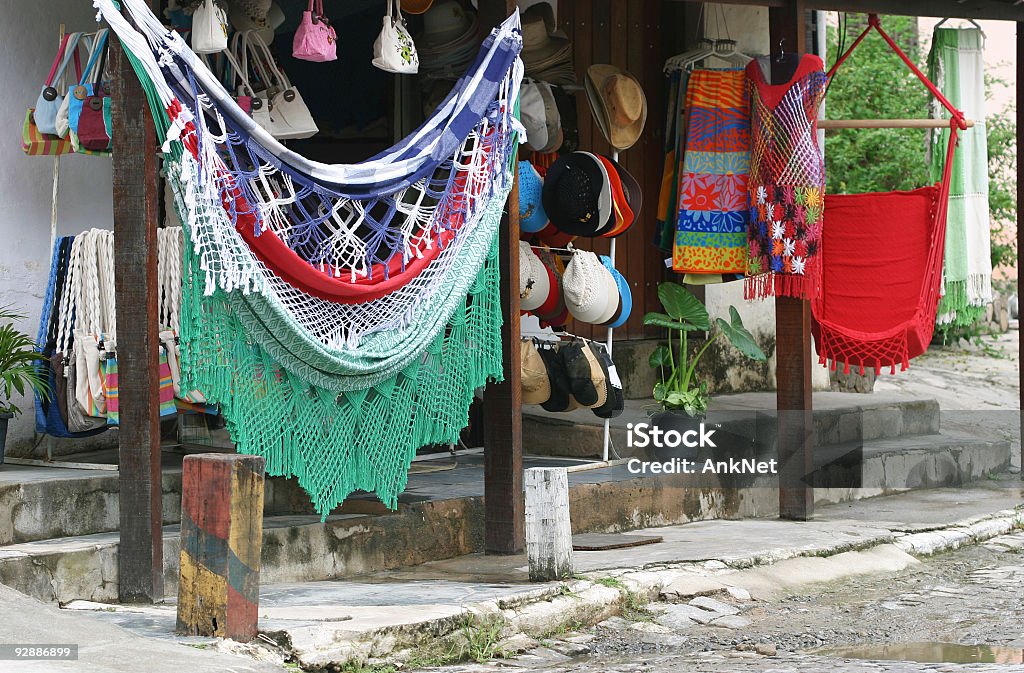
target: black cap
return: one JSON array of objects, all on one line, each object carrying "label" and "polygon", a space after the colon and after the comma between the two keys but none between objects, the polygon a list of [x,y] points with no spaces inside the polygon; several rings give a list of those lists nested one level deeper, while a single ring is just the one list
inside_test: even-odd
[{"label": "black cap", "polygon": [[583,406],[591,406],[598,402],[599,394],[593,383],[591,372],[591,365],[582,350],[587,347],[582,341],[574,341],[562,346],[559,351],[562,360],[567,374],[571,393],[578,403]]},{"label": "black cap", "polygon": [[595,342],[590,342],[589,346],[605,370],[607,391],[607,400],[604,405],[593,408],[594,414],[600,418],[614,418],[620,415],[624,409],[624,394],[612,360],[604,346]]},{"label": "black cap", "polygon": [[549,399],[541,405],[547,412],[563,412],[572,408],[570,387],[568,378],[561,358],[556,350],[547,346],[540,346],[538,350],[546,368],[550,383],[551,391]]},{"label": "black cap", "polygon": [[604,170],[595,157],[580,151],[560,156],[547,172],[542,192],[542,203],[551,223],[561,231],[578,236],[594,236],[607,225],[608,213],[600,213],[600,197],[605,180]]}]

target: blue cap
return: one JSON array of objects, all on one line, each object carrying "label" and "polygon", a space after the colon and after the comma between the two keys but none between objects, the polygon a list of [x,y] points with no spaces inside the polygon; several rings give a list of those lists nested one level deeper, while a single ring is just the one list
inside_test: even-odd
[{"label": "blue cap", "polygon": [[632,300],[631,291],[628,283],[622,274],[613,266],[609,257],[605,256],[601,256],[600,258],[605,267],[609,270],[615,280],[621,300],[621,310],[617,319],[605,326],[609,328],[618,328],[625,324],[630,316],[632,307]]},{"label": "blue cap", "polygon": [[533,165],[528,161],[520,161],[518,166],[519,184],[520,231],[528,233],[535,233],[541,231],[548,223],[548,217],[543,207],[541,198],[542,194],[543,180]]}]

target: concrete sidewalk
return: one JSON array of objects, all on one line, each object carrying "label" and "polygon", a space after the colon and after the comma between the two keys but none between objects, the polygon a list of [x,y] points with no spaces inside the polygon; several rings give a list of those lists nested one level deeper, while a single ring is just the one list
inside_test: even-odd
[{"label": "concrete sidewalk", "polygon": [[[575,553],[578,578],[564,583],[532,584],[527,581],[525,558],[472,555],[346,580],[263,586],[260,605],[261,629],[280,645],[253,648],[280,661],[289,657],[306,667],[397,657],[407,659],[410,651],[434,640],[450,644],[469,628],[497,620],[506,636],[520,633],[536,637],[599,621],[617,613],[630,592],[652,598],[670,593],[746,586],[751,592],[785,590],[792,583],[833,580],[848,574],[889,571],[914,562],[913,557],[987,540],[1024,525],[1024,490],[1017,476],[955,488],[933,489],[818,508],[814,521],[718,520],[637,531],[633,535],[655,534],[665,538],[662,543],[620,550]],[[0,614],[22,614],[25,604],[42,630],[42,615],[52,612],[73,625],[64,641],[120,643],[113,634],[123,632],[126,645],[156,649],[172,671],[197,663],[196,671],[229,670],[209,658],[229,656],[180,646],[211,642],[174,637],[174,604],[140,607],[75,602],[60,610],[0,593]],[[30,639],[10,620],[0,626],[0,642]],[[234,659],[231,670],[269,670],[242,659]],[[51,670],[130,670],[112,667]],[[744,573],[761,573],[740,581]],[[777,568],[766,576],[762,568]]]},{"label": "concrete sidewalk", "polygon": [[[206,651],[143,635],[134,629],[127,630],[105,620],[94,618],[93,614],[62,610],[51,604],[45,604],[0,585],[0,644],[78,644],[80,657],[73,661],[0,661],[0,673],[138,673],[142,671],[150,673],[280,673],[281,666],[256,661],[251,658],[214,651]],[[165,629],[174,629],[173,616],[171,622],[160,624]]]}]

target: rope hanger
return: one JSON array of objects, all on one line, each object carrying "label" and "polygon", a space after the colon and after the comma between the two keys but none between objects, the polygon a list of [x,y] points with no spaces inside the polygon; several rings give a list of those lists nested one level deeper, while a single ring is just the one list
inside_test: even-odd
[{"label": "rope hanger", "polygon": [[918,128],[925,129],[950,127],[956,129],[965,130],[974,126],[974,121],[965,118],[962,112],[955,107],[912,61],[882,28],[877,14],[869,14],[868,25],[852,44],[837,61],[827,74],[830,81],[838,69],[864,39],[874,28],[890,47],[929,90],[932,94],[951,114],[950,119],[897,119],[819,120],[817,126],[821,129],[886,128]]}]

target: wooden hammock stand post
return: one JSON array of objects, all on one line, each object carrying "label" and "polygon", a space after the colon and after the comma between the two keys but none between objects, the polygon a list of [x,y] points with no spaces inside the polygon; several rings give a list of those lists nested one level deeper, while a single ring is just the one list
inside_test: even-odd
[{"label": "wooden hammock stand post", "polygon": [[[1024,20],[1017,20],[1016,25],[1016,97],[1017,163],[1015,173],[1017,177],[1017,205],[1016,238],[1018,258],[1017,265],[1017,294],[1019,307],[1020,298],[1024,296],[1024,276],[1022,276],[1022,264],[1019,256],[1024,248],[1024,230],[1021,226],[1021,218],[1024,211],[1024,187],[1021,182],[1021,158],[1024,154],[1024,137],[1020,131],[1024,126],[1024,67]],[[1020,409],[1020,432],[1024,434],[1024,368],[1018,367],[1019,371]],[[1019,432],[1018,437],[1018,464],[1020,468],[1020,477],[1024,480],[1024,445],[1021,445]],[[1019,340],[1018,349],[1019,365],[1024,362],[1024,340]],[[1018,326],[1020,322],[1020,314],[1018,309]]]},{"label": "wooden hammock stand post", "polygon": [[[811,383],[811,313],[809,300],[776,296],[776,352],[778,453],[779,469],[779,503],[780,519],[807,520],[813,516],[813,489],[804,479],[813,472],[814,454]],[[771,45],[784,45],[785,51],[801,53],[806,52],[807,11],[803,0],[790,0],[783,6],[769,8],[769,32]],[[776,72],[776,60],[772,59],[772,81],[783,81],[790,73]]]},{"label": "wooden hammock stand post", "polygon": [[[500,228],[499,255],[501,274],[500,297],[503,313],[503,323],[501,333],[504,382],[488,385],[485,391],[483,415],[485,454],[484,495],[485,552],[499,554],[517,554],[525,549],[525,510],[522,429],[521,373],[519,340],[520,328],[519,277],[519,247],[518,176],[506,206],[506,215]],[[516,10],[516,0],[478,0],[480,40]]]},{"label": "wooden hammock stand post", "polygon": [[[119,491],[120,541],[118,551],[118,590],[120,602],[154,602],[163,598],[162,500],[159,398],[158,309],[157,240],[159,184],[156,133],[141,84],[115,35],[111,31],[110,58],[113,71],[112,110],[113,213],[116,320],[123,327],[118,339],[120,409],[119,446]],[[155,13],[159,16],[161,0],[146,0]]]}]

